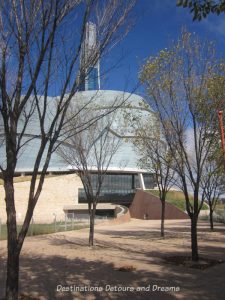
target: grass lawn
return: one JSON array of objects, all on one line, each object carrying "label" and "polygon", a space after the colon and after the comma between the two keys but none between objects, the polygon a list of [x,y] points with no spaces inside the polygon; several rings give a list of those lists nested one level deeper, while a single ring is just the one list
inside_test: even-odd
[{"label": "grass lawn", "polygon": [[[167,194],[166,202],[170,203],[174,205],[178,208],[182,210],[183,211],[187,210],[186,209],[185,199],[183,193],[179,191],[169,191]],[[158,197],[159,195],[159,191],[155,190],[146,190],[146,192],[148,192],[153,195]],[[206,204],[203,204],[202,210],[207,210],[208,208]],[[192,205],[193,203],[193,198],[191,201]]]},{"label": "grass lawn", "polygon": [[220,204],[222,203],[217,203],[216,208],[216,209],[223,210],[225,211],[225,203]]},{"label": "grass lawn", "polygon": [[[30,224],[30,225],[27,236],[33,236],[46,234],[50,234],[52,233],[65,231],[78,230],[83,228],[87,228],[89,226],[88,224],[76,223],[68,222],[65,228],[65,222],[60,223],[60,222],[48,224]],[[0,227],[0,240],[3,240],[7,239],[7,228],[5,224],[2,224]],[[18,231],[20,230],[21,226],[18,225]]]}]

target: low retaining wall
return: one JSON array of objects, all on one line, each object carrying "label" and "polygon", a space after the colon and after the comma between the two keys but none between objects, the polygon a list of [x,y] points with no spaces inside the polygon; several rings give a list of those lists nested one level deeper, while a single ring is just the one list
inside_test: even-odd
[{"label": "low retaining wall", "polygon": [[127,210],[127,212],[125,214],[121,215],[116,218],[102,222],[98,224],[98,226],[105,225],[118,225],[124,223],[129,222],[131,218],[129,210]]},{"label": "low retaining wall", "polygon": [[[161,202],[159,198],[155,196],[141,190],[138,190],[136,193],[133,201],[129,208],[131,218],[144,219],[156,220],[161,219]],[[165,219],[187,219],[189,218],[187,214],[179,209],[173,205],[169,203],[166,203],[165,208]]]}]

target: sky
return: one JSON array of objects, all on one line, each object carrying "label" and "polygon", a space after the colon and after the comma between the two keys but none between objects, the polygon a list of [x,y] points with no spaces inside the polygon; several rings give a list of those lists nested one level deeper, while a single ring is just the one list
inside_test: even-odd
[{"label": "sky", "polygon": [[[208,17],[200,22],[196,21],[192,22],[192,16],[188,10],[180,7],[176,7],[176,0],[138,0],[134,13],[136,19],[136,23],[126,37],[122,40],[120,44],[113,48],[109,57],[102,62],[105,66],[117,65],[112,70],[104,75],[101,88],[107,89],[127,91],[131,92],[137,86],[138,78],[138,73],[141,66],[149,56],[154,56],[161,50],[170,46],[172,40],[176,41],[180,35],[183,26],[190,32],[194,32],[202,38],[215,41],[218,57],[225,57],[225,15],[216,16],[212,15]],[[134,93],[143,95],[144,91],[140,85]]]}]

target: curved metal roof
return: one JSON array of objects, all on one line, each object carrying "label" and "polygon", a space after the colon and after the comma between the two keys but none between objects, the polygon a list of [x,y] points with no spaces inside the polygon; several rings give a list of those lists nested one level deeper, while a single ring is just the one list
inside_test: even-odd
[{"label": "curved metal roof", "polygon": [[[153,127],[155,123],[155,114],[143,98],[137,95],[119,91],[103,90],[97,91],[84,91],[76,93],[71,102],[71,105],[79,106],[88,103],[88,108],[102,110],[107,109],[116,104],[119,106],[115,114],[112,124],[111,123],[112,134],[116,134],[118,138],[122,139],[122,142],[109,167],[109,170],[121,172],[129,172],[130,170],[140,172],[138,165],[138,155],[135,151],[132,140],[132,136],[134,136],[133,128],[124,123],[125,114],[127,114],[133,118],[148,119],[152,124]],[[38,136],[40,132],[37,115],[37,112],[34,112],[25,133],[24,141],[32,137],[34,138],[20,151],[16,171],[19,172],[32,172],[36,155],[40,144],[40,139]],[[48,171],[52,172],[56,171],[60,172],[67,171],[71,168],[59,157],[57,153],[53,153]],[[56,108],[55,101],[58,99],[53,97],[48,97],[48,102],[47,115],[45,125],[46,130],[50,124]],[[0,147],[0,162],[4,167],[4,162],[6,158],[4,146]],[[43,101],[43,97],[40,97],[40,102]],[[24,121],[21,118],[21,125]]]}]

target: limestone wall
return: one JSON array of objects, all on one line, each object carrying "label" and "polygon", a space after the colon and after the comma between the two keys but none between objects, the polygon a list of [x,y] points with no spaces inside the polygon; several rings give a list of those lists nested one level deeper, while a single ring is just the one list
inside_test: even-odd
[{"label": "limestone wall", "polygon": [[[57,220],[61,220],[65,218],[64,214],[63,207],[67,205],[71,205],[78,204],[78,188],[82,188],[82,184],[78,176],[74,174],[70,175],[65,175],[48,178],[46,178],[44,184],[43,189],[37,204],[35,208],[33,217],[35,223],[49,223],[53,222],[54,216],[55,213]],[[29,187],[30,182],[23,182],[19,183],[15,183],[15,187],[16,209],[18,222],[22,222],[26,212],[28,195]],[[4,190],[3,186],[0,186],[0,218],[2,223],[6,222],[6,218],[4,194]]]}]

